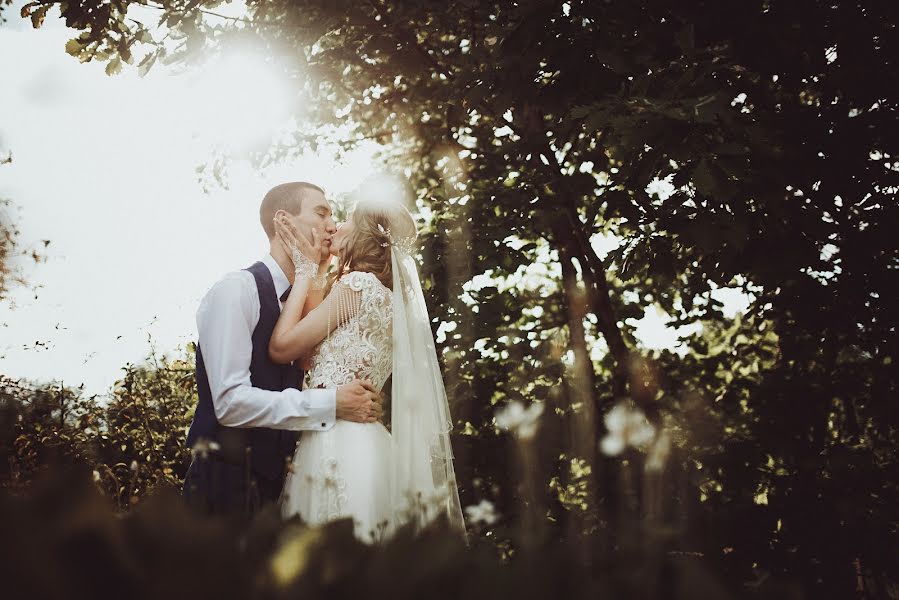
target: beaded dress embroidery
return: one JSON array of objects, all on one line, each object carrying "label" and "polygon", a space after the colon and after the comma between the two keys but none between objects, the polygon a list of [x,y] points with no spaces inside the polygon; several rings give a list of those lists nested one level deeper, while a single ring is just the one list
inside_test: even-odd
[{"label": "beaded dress embroidery", "polygon": [[[343,275],[333,286],[330,294],[336,297],[338,326],[313,351],[307,376],[307,388],[337,388],[356,379],[366,379],[380,390],[390,376],[392,369],[392,292],[371,273],[354,271]],[[317,503],[315,520],[323,523],[346,515],[347,496],[346,467],[339,462],[335,436],[324,432],[316,435],[322,435],[322,454],[319,464],[313,468],[313,475],[307,475],[305,484],[311,486],[311,494],[326,501]]]}]

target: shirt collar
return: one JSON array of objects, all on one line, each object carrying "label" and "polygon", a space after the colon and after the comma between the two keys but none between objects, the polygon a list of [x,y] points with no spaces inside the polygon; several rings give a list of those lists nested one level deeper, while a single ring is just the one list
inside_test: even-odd
[{"label": "shirt collar", "polygon": [[280,298],[290,285],[288,278],[276,261],[270,254],[266,254],[261,260],[267,267],[271,273],[277,297]]}]

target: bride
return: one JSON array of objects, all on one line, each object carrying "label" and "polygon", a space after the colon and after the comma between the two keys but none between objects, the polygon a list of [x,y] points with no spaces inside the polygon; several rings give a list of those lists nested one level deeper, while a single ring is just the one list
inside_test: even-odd
[{"label": "bride", "polygon": [[455,479],[449,435],[452,426],[427,311],[411,246],[417,234],[412,216],[399,202],[362,200],[332,238],[330,248],[339,266],[328,281],[320,263],[321,235],[313,229],[311,243],[286,221],[276,222],[276,231],[293,259],[297,276],[268,345],[272,359],[282,363],[300,359],[307,369],[307,387],[333,388],[356,379],[367,379],[380,391],[392,374],[390,394],[390,430],[378,421],[362,423],[340,420],[329,431],[305,431],[298,442],[281,497],[282,516],[298,516],[313,525],[339,518],[352,517],[356,537],[370,544],[390,537],[398,527],[411,521],[418,527],[444,515],[451,527],[464,535],[465,528]]}]

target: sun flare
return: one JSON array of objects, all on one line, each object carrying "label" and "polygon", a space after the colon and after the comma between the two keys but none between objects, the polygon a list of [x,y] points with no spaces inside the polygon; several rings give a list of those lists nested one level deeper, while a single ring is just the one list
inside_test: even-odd
[{"label": "sun flare", "polygon": [[244,50],[238,53],[230,53],[213,60],[193,81],[190,94],[190,102],[197,108],[195,125],[197,134],[212,141],[228,150],[241,151],[268,144],[277,133],[291,124],[290,108],[292,92],[285,76],[279,72],[273,61],[257,52]]}]

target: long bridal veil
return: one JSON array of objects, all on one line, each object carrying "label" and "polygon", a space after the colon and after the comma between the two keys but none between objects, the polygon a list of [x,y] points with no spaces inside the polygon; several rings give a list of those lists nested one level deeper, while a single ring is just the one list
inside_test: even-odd
[{"label": "long bridal veil", "polygon": [[393,505],[397,511],[398,525],[415,520],[421,527],[444,514],[453,530],[465,535],[465,526],[458,493],[449,434],[452,427],[447,398],[416,263],[411,254],[411,240],[391,240],[391,257],[393,284],[393,368],[391,396],[391,422],[393,477]]}]

